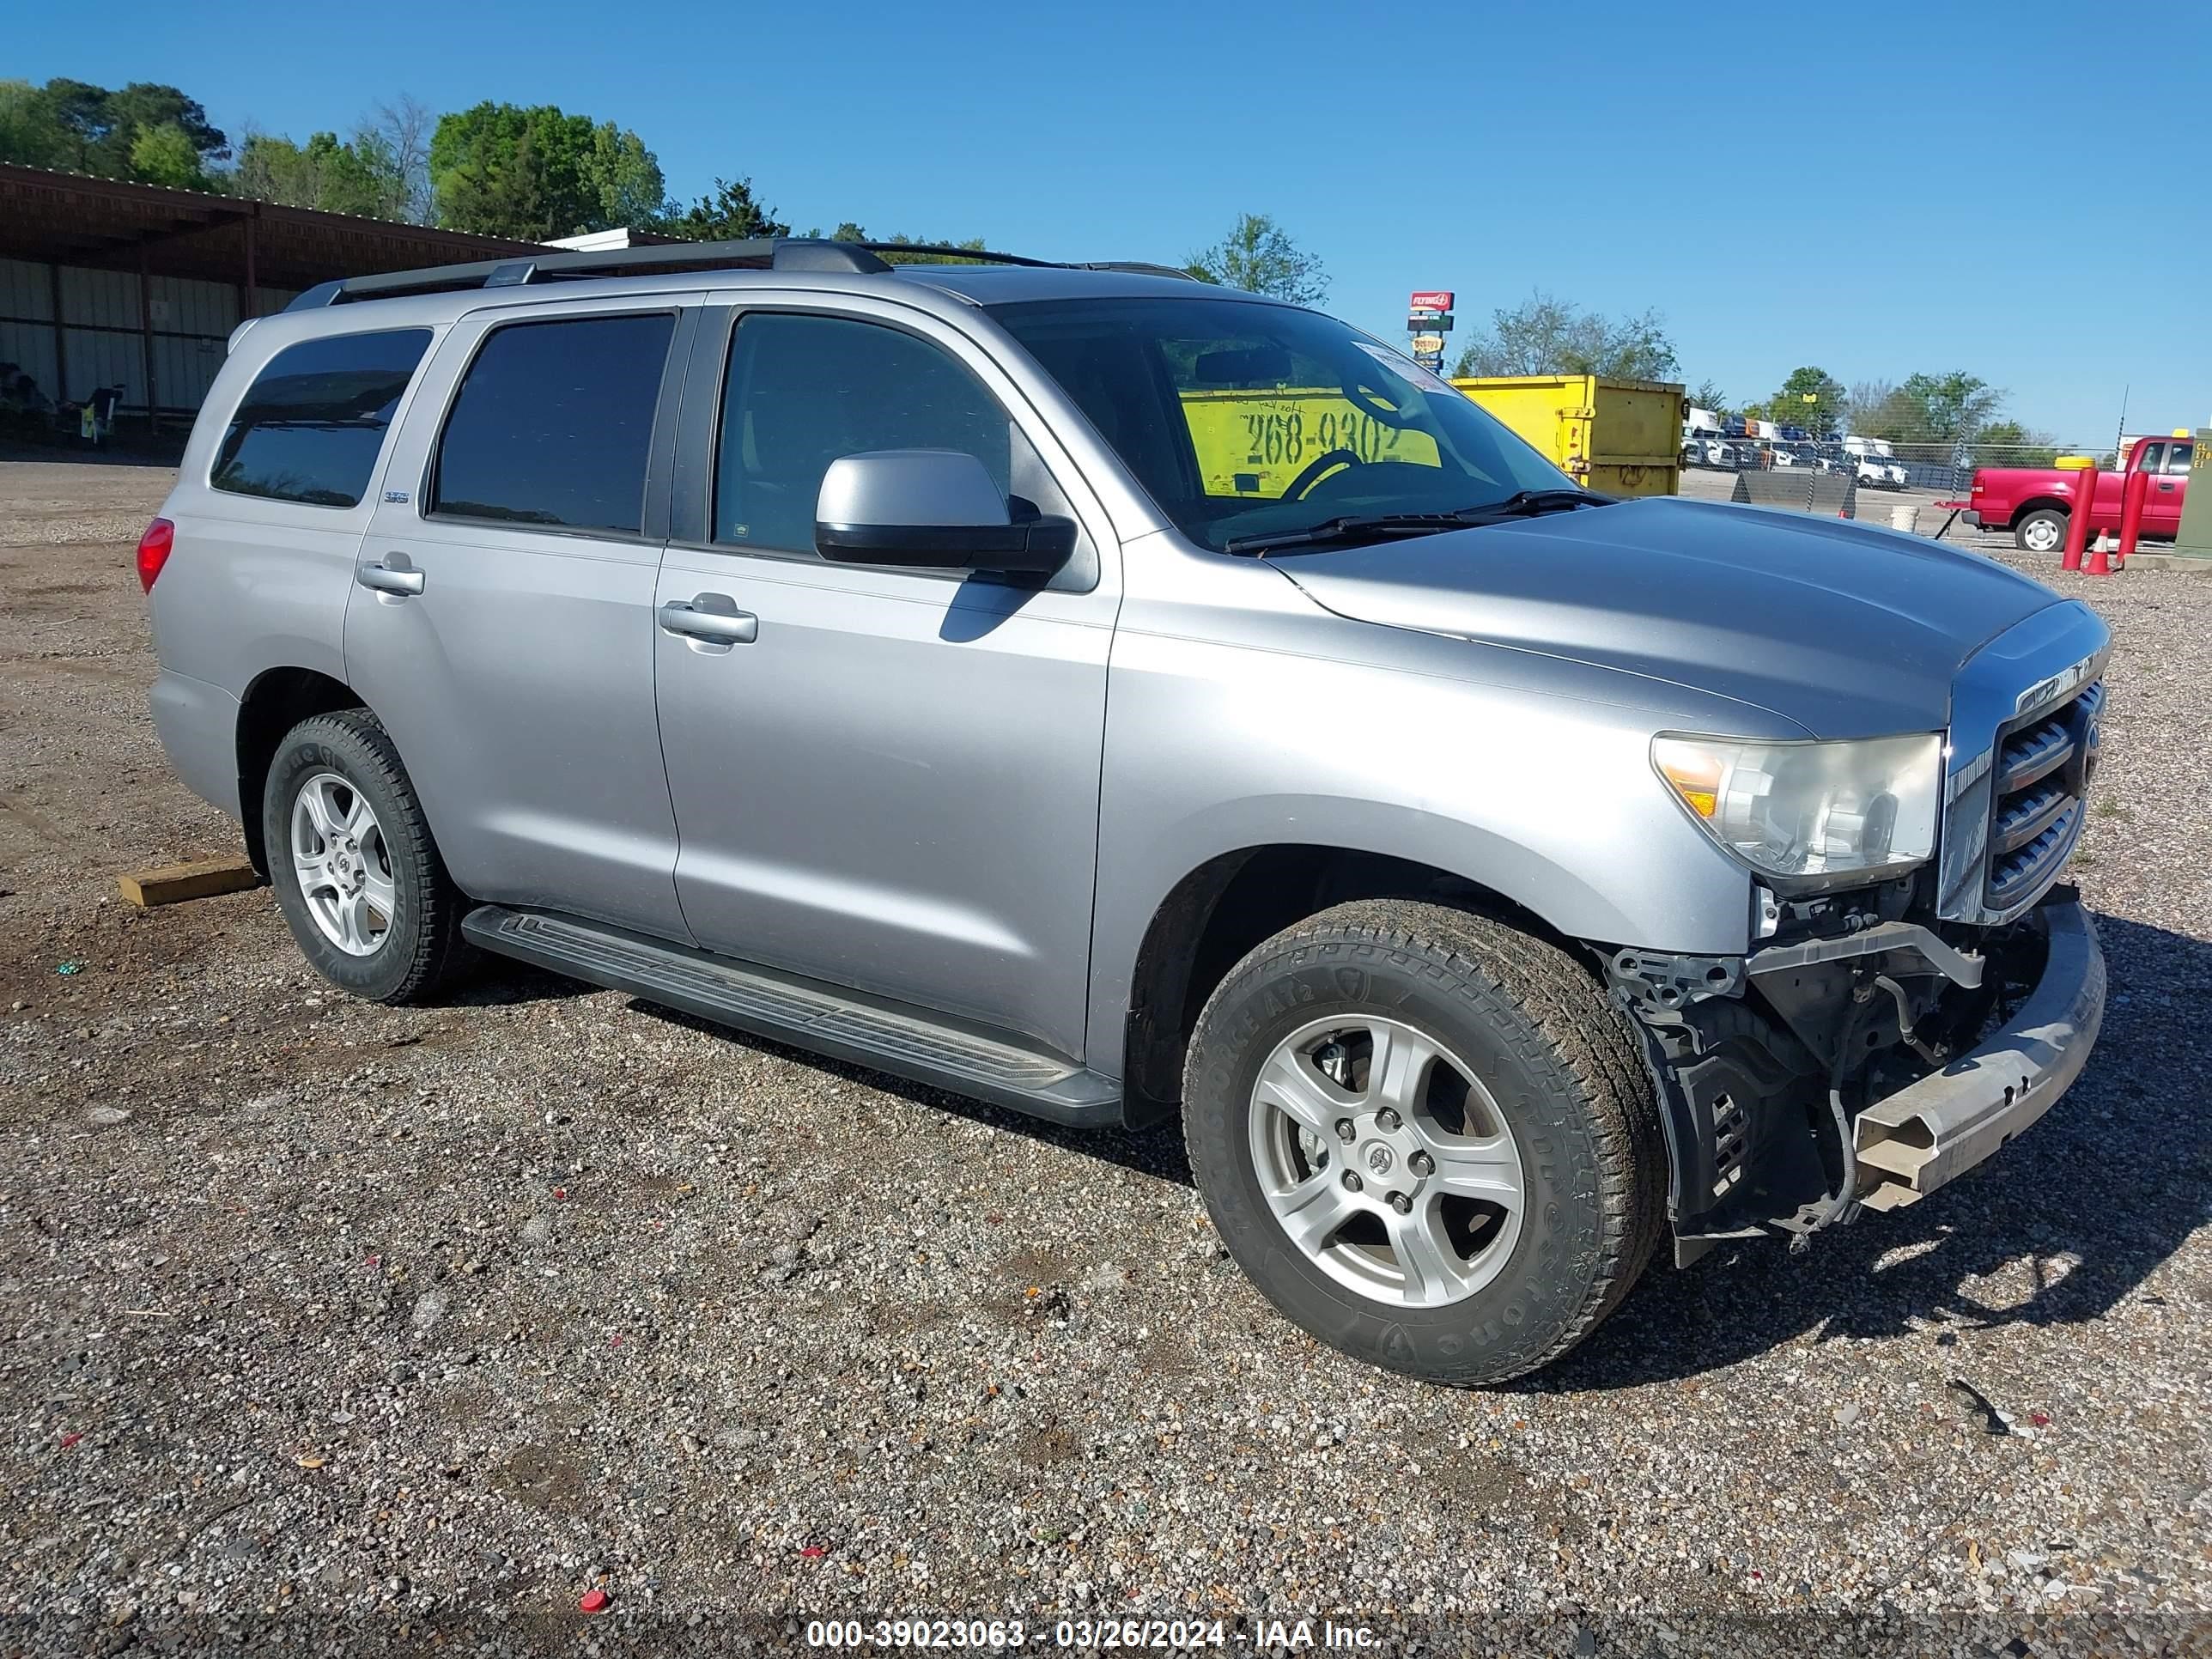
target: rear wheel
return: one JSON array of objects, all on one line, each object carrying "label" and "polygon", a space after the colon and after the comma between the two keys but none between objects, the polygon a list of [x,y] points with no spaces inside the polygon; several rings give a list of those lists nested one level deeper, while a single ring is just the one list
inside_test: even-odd
[{"label": "rear wheel", "polygon": [[295,940],[310,963],[331,982],[362,997],[396,1005],[428,1000],[469,954],[459,931],[465,902],[447,874],[396,749],[372,713],[359,708],[315,717],[292,728],[272,759],[265,786],[263,823],[272,885]]},{"label": "rear wheel", "polygon": [[1206,1005],[1194,1036],[1185,1081],[1186,1137],[1196,1182],[1224,1243],[1264,1293],[1308,1332],[1356,1357],[1427,1380],[1465,1385],[1500,1382],[1542,1367],[1575,1345],[1614,1307],[1645,1266],[1663,1224],[1665,1159],[1648,1076],[1626,1018],[1565,951],[1490,919],[1412,901],[1366,901],[1332,908],[1264,943],[1237,966]]},{"label": "rear wheel", "polygon": [[2023,550],[2038,553],[2047,553],[2058,550],[2063,546],[2067,532],[2068,514],[2057,509],[2045,507],[2037,509],[2022,516],[2014,525],[2015,544]]}]

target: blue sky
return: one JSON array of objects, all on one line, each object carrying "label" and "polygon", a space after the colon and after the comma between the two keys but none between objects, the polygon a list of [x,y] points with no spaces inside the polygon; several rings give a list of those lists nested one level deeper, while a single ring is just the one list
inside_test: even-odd
[{"label": "blue sky", "polygon": [[1382,8],[1123,0],[1118,4],[741,3],[382,0],[369,8],[231,3],[214,9],[112,0],[94,9],[15,5],[0,75],[180,84],[226,131],[343,130],[378,100],[405,92],[441,110],[488,99],[551,103],[636,129],[684,197],[741,173],[799,229],[851,218],[877,233],[987,237],[994,246],[1047,257],[1183,259],[1247,210],[1272,214],[1322,259],[1334,281],[1328,307],[1376,332],[1399,337],[1408,289],[1455,289],[1462,331],[1538,288],[1605,312],[1661,310],[1692,385],[1710,375],[1738,401],[1765,396],[1798,363],[1818,363],[1847,382],[1962,368],[2010,391],[2010,412],[2070,443],[2110,439],[2127,386],[2131,431],[2212,420],[2212,10],[2187,3],[2093,9],[2042,3],[1613,4]]}]

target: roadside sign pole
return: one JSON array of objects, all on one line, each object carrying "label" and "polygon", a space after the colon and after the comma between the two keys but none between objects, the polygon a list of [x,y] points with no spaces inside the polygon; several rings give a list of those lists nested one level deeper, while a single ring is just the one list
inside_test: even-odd
[{"label": "roadside sign pole", "polygon": [[1440,375],[1443,371],[1444,335],[1453,328],[1454,292],[1448,290],[1416,290],[1409,295],[1407,325],[1410,354],[1418,365]]}]

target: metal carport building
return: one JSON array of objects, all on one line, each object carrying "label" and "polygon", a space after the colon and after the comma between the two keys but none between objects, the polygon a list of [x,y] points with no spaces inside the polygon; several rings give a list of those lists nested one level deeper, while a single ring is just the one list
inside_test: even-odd
[{"label": "metal carport building", "polygon": [[328,279],[540,251],[535,244],[0,163],[0,362],[15,362],[50,403],[83,402],[100,386],[121,386],[120,415],[154,426],[190,420],[223,360],[228,337],[241,319],[280,310],[297,292]]}]

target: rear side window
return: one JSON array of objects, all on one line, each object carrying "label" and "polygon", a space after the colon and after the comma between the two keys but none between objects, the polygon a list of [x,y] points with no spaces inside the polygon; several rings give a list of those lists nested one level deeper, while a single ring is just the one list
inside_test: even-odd
[{"label": "rear side window", "polygon": [[356,506],[367,490],[394,410],[430,343],[429,330],[410,329],[336,336],[295,344],[278,352],[256,377],[233,416],[216,453],[209,482],[219,490],[287,501],[343,508]]},{"label": "rear side window", "polygon": [[2192,441],[2180,441],[2171,446],[2164,471],[2169,475],[2183,475],[2191,472],[2194,446]]},{"label": "rear side window", "polygon": [[670,313],[581,318],[505,325],[489,333],[462,382],[439,445],[431,507],[439,514],[567,529],[637,533],[641,526],[645,481],[657,402],[675,321]]}]

